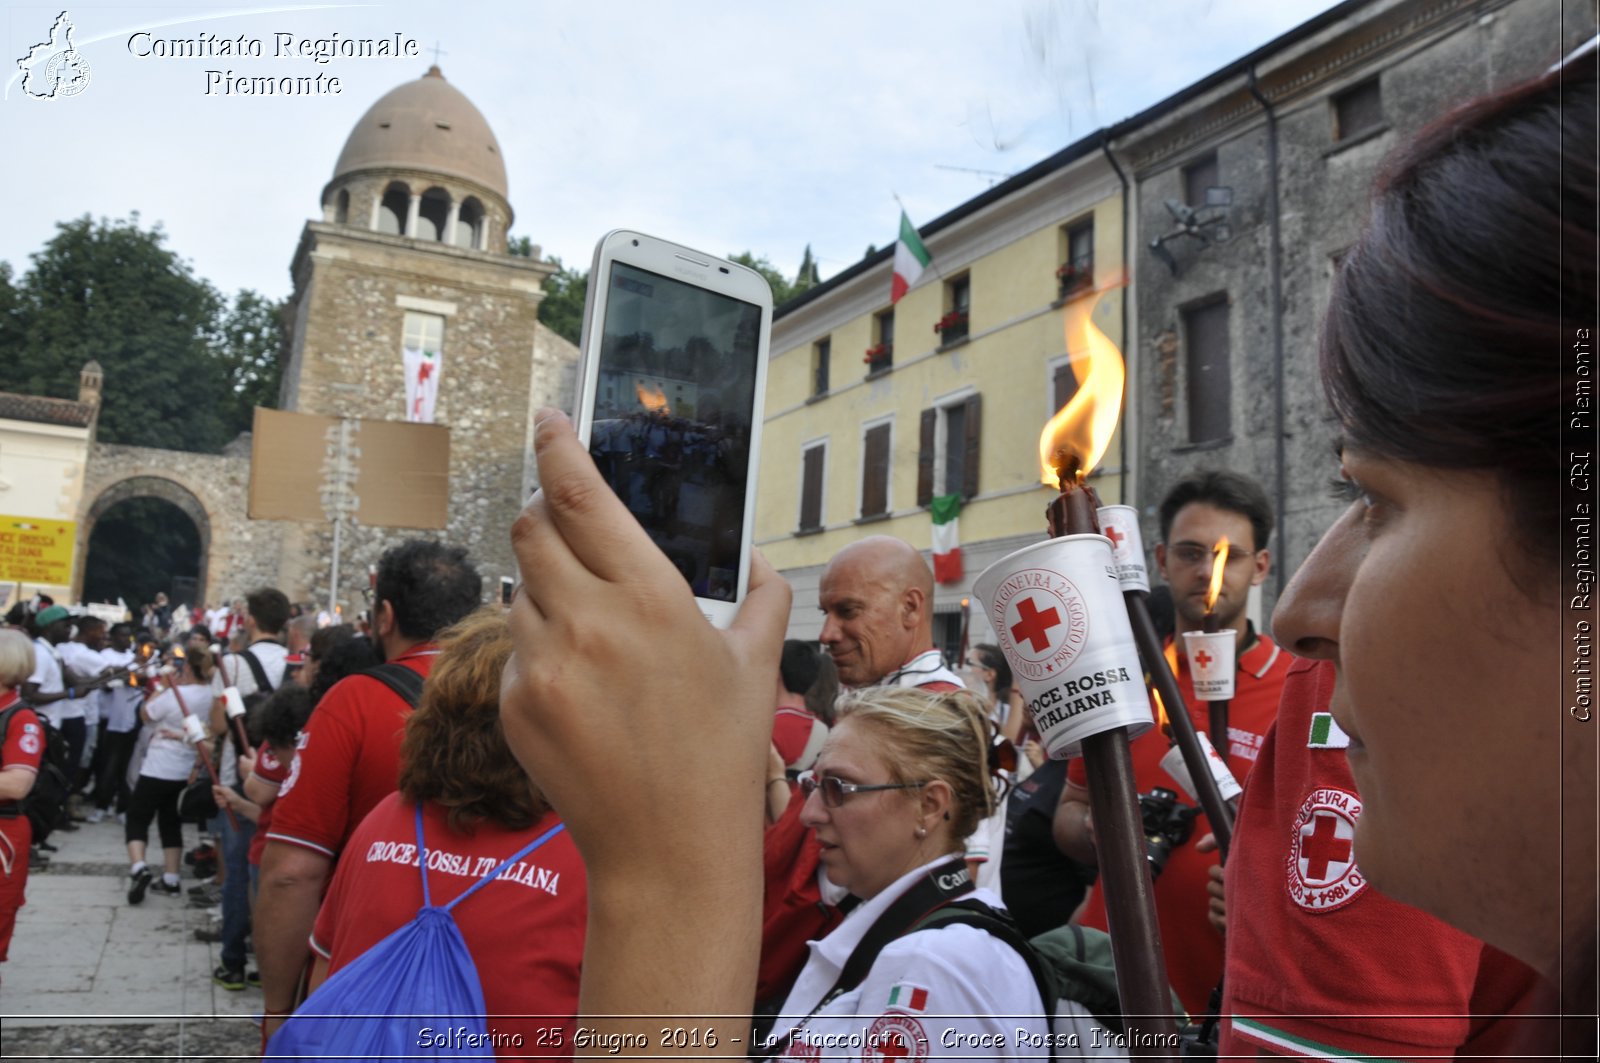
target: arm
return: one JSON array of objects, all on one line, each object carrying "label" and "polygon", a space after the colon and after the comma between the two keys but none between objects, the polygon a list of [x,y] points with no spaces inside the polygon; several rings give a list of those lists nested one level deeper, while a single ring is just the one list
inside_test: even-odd
[{"label": "arm", "polygon": [[280,789],[279,785],[262,779],[258,775],[252,774],[244,778],[244,796],[261,808],[270,807],[276,800]]},{"label": "arm", "polygon": [[767,762],[766,801],[767,823],[776,823],[783,815],[791,798],[791,790],[786,774],[786,765],[783,757],[774,744],[770,749]]},{"label": "arm", "polygon": [[[687,584],[600,477],[566,417],[547,408],[536,421],[535,448],[543,485],[513,526],[512,539],[524,583],[509,613],[515,648],[504,682],[500,714],[510,747],[562,816],[589,870],[589,915],[579,1003],[579,1023],[607,1034],[644,1034],[653,1053],[677,1054],[654,1036],[661,1023],[615,1015],[699,1015],[702,1028],[715,1030],[723,1053],[750,1033],[741,1019],[753,999],[760,943],[763,788],[773,717],[749,706],[769,705],[790,603],[789,589],[759,554],[753,558],[749,593],[732,627],[722,632],[703,622]],[[614,770],[617,734],[626,734],[638,763],[619,776]],[[681,815],[681,781],[703,778],[694,817]]]},{"label": "arm", "polygon": [[15,801],[27,796],[33,787],[37,778],[37,771],[30,767],[19,765],[0,769],[0,800]]},{"label": "arm", "polygon": [[21,698],[30,705],[41,706],[64,700],[69,700],[69,694],[67,690],[51,693],[40,693],[40,684],[28,680],[21,685]]},{"label": "arm", "polygon": [[1014,745],[1019,745],[1023,729],[1028,718],[1023,697],[1017,689],[1013,688],[1008,691],[1008,709],[1001,733]]},{"label": "arm", "polygon": [[265,1034],[269,1037],[295,1005],[298,983],[310,954],[307,941],[320,905],[323,888],[331,869],[332,858],[312,850],[279,841],[268,841],[262,856],[259,894],[253,921],[256,955],[262,978]]},{"label": "arm", "polygon": [[[1206,889],[1208,896],[1208,919],[1212,927],[1221,935],[1226,935],[1226,905],[1225,900],[1226,888],[1225,865],[1219,863],[1209,866]],[[1196,851],[1206,853],[1218,851],[1218,846],[1214,834],[1208,833],[1196,842]]]},{"label": "arm", "polygon": [[1058,849],[1068,857],[1089,866],[1098,866],[1098,859],[1087,789],[1076,784],[1069,779],[1064,785],[1061,797],[1053,819],[1053,836]]}]

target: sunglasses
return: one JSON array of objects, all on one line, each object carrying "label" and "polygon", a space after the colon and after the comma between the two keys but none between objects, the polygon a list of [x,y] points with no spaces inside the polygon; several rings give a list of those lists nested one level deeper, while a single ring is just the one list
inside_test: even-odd
[{"label": "sunglasses", "polygon": [[926,785],[927,781],[897,784],[881,784],[871,785],[848,783],[834,776],[817,776],[812,770],[801,772],[797,779],[802,796],[808,798],[816,790],[821,789],[824,805],[834,808],[842,806],[846,797],[858,793],[906,789],[918,789]]}]

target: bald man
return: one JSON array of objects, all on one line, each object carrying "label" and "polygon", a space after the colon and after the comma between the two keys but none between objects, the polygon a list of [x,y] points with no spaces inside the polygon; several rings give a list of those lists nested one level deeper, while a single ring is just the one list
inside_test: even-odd
[{"label": "bald man", "polygon": [[895,685],[939,692],[963,688],[961,680],[948,669],[933,644],[932,625],[933,574],[921,553],[900,539],[882,535],[865,538],[842,549],[831,559],[822,576],[819,589],[819,606],[826,616],[820,640],[837,667],[841,683],[848,686]]}]

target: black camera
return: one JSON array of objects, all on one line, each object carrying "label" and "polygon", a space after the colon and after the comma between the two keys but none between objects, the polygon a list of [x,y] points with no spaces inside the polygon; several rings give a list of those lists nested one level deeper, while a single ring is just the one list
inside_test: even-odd
[{"label": "black camera", "polygon": [[1200,810],[1196,807],[1179,803],[1177,792],[1158,787],[1147,793],[1138,794],[1138,798],[1152,880],[1160,875],[1172,851],[1189,839],[1193,832],[1194,822]]}]

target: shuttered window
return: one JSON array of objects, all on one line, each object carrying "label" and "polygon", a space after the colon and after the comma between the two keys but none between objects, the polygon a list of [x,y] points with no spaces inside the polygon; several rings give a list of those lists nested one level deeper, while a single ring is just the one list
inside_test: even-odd
[{"label": "shuttered window", "polygon": [[891,425],[886,423],[871,427],[864,433],[861,514],[863,518],[882,515],[888,513],[888,492],[889,486]]}]

